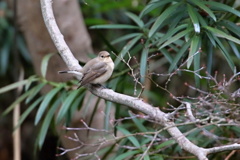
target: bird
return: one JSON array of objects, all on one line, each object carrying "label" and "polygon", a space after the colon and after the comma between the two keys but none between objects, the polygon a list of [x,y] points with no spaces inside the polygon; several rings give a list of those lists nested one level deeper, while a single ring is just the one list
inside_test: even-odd
[{"label": "bird", "polygon": [[110,55],[107,51],[101,51],[96,58],[92,59],[85,64],[82,69],[78,70],[79,71],[73,70],[63,71],[59,71],[59,73],[72,73],[76,75],[80,81],[80,86],[77,88],[81,88],[83,86],[88,85],[86,84],[100,85],[108,80],[111,76],[113,72],[114,68],[114,63],[111,58]]}]

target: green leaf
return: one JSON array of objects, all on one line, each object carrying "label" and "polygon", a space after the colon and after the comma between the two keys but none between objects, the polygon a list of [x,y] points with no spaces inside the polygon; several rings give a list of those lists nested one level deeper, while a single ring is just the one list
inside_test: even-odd
[{"label": "green leaf", "polygon": [[121,154],[114,159],[117,160],[121,160],[128,159],[132,157],[136,154],[140,153],[140,151],[138,150],[134,150],[136,151],[128,151],[124,153]]},{"label": "green leaf", "polygon": [[0,75],[5,75],[7,71],[8,65],[9,67],[9,63],[10,47],[11,43],[7,42],[5,42],[0,50]]},{"label": "green leaf", "polygon": [[147,61],[149,49],[148,47],[148,43],[147,42],[145,46],[144,44],[144,48],[141,55],[140,66],[140,74],[141,78],[140,79],[141,83],[144,83],[145,79],[145,77],[147,69]]},{"label": "green leaf", "polygon": [[131,19],[141,28],[145,25],[144,24],[142,20],[136,15],[130,12],[126,12],[126,15]]},{"label": "green leaf", "polygon": [[238,16],[239,18],[240,16],[240,12],[232,7],[226,5],[222,3],[211,1],[205,1],[204,3],[207,5],[212,6],[210,7],[216,8],[220,10],[221,10],[232,13]]},{"label": "green leaf", "polygon": [[129,39],[133,38],[137,36],[142,35],[142,33],[130,33],[132,34],[128,34],[118,38],[112,41],[111,44],[116,44],[120,42],[125,41]]},{"label": "green leaf", "polygon": [[19,35],[17,37],[17,45],[21,55],[24,59],[25,60],[30,63],[32,62],[30,54],[27,47],[23,36]]},{"label": "green leaf", "polygon": [[213,46],[216,47],[217,45],[215,41],[215,37],[214,39],[215,36],[210,32],[206,32],[206,34],[208,37]]},{"label": "green leaf", "polygon": [[148,154],[148,152],[145,156],[144,154],[144,160],[150,160],[150,158]]},{"label": "green leaf", "polygon": [[21,103],[24,99],[30,95],[34,89],[33,87],[32,89],[26,92],[16,99],[3,113],[3,115],[6,115],[7,114],[15,108],[17,104]]},{"label": "green leaf", "polygon": [[217,45],[221,51],[221,52],[227,61],[229,65],[232,70],[233,71],[235,67],[233,62],[229,54],[224,46],[221,42],[217,37],[214,37],[217,44]]},{"label": "green leaf", "polygon": [[161,49],[166,46],[170,44],[183,37],[184,36],[185,36],[194,29],[190,28],[188,29],[187,29],[183,31],[180,32],[174,36],[170,38],[162,45],[161,45],[159,49]]},{"label": "green leaf", "polygon": [[[21,86],[25,85],[29,83],[29,79],[24,80],[20,81],[19,81],[11,84],[7,86],[0,88],[0,94],[4,93],[17,88]],[[33,81],[37,81],[38,79],[34,77],[32,80]]]},{"label": "green leaf", "polygon": [[[131,119],[133,120],[133,121],[141,132],[147,132],[148,130],[143,124],[143,120],[136,118]],[[132,118],[134,116],[130,111],[129,113]]]},{"label": "green leaf", "polygon": [[208,43],[206,44],[207,48],[206,46],[207,50],[206,48],[207,58],[207,71],[210,75],[212,71],[213,61],[213,47],[212,43]]},{"label": "green leaf", "polygon": [[53,53],[49,53],[51,54],[48,54],[45,56],[44,57],[42,60],[41,67],[41,72],[43,77],[45,78],[46,76],[48,63],[50,58],[55,54]]},{"label": "green leaf", "polygon": [[136,26],[132,25],[118,24],[110,24],[106,25],[96,25],[89,28],[91,29],[140,29]]},{"label": "green leaf", "polygon": [[146,6],[141,12],[139,16],[141,18],[148,13],[161,6],[163,6],[168,3],[172,2],[172,0],[160,0],[162,1],[157,0],[153,0],[148,4]]},{"label": "green leaf", "polygon": [[27,117],[39,103],[43,100],[43,96],[39,97],[35,102],[34,100],[34,103],[29,106],[26,110],[27,111],[24,111],[22,115],[21,115],[19,120],[17,124],[14,128],[17,129],[23,122]]},{"label": "green leaf", "polygon": [[219,22],[219,24],[225,27],[231,32],[235,35],[238,35],[236,36],[240,37],[240,27],[234,23],[229,21],[223,21]]},{"label": "green leaf", "polygon": [[207,26],[203,27],[206,28],[208,31],[213,32],[211,33],[218,37],[224,38],[234,42],[240,44],[240,40],[230,35],[229,35],[222,31],[218,29]]},{"label": "green leaf", "polygon": [[[137,36],[124,46],[119,55],[122,57],[124,57],[125,56],[127,52],[129,52],[132,47],[137,43],[142,36],[142,34],[141,34]],[[118,63],[119,64],[121,60],[118,58],[117,58],[114,63],[116,67],[117,65],[118,67]]]},{"label": "green leaf", "polygon": [[192,63],[193,59],[195,55],[194,54],[199,50],[200,44],[200,37],[197,35],[196,35],[192,38],[190,50],[188,57],[187,68],[189,68]]},{"label": "green leaf", "polygon": [[26,104],[28,104],[40,91],[46,84],[47,83],[42,83],[38,84],[38,85],[34,87],[34,89],[30,95],[26,100]]},{"label": "green leaf", "polygon": [[173,35],[181,30],[186,29],[186,27],[189,25],[185,24],[182,24],[184,25],[180,25],[175,28],[170,28],[166,34],[158,40],[158,45],[157,43],[158,47],[160,45],[165,41],[169,39],[169,37],[173,37],[171,36]]},{"label": "green leaf", "polygon": [[168,140],[162,143],[155,148],[158,150],[165,147],[172,145],[176,143],[175,140],[171,140],[173,139],[169,140]]},{"label": "green leaf", "polygon": [[191,43],[190,39],[188,42],[183,45],[181,49],[177,52],[177,54],[173,60],[173,61],[170,66],[169,69],[169,73],[173,71],[174,67],[175,69],[180,59],[183,58],[184,53],[186,52],[190,45],[190,41]]},{"label": "green leaf", "polygon": [[208,13],[208,14],[215,22],[217,20],[215,16],[211,10],[212,9],[210,9],[204,4],[205,2],[204,1],[194,0],[189,0],[196,5],[207,13]]},{"label": "green leaf", "polygon": [[127,130],[126,129],[119,126],[118,125],[117,129],[124,134],[127,138],[135,147],[140,148],[141,146],[137,139],[135,138],[137,137],[131,136],[127,136],[132,134]]},{"label": "green leaf", "polygon": [[160,49],[160,51],[168,61],[171,65],[173,61],[172,57],[168,51],[164,48],[162,49]]},{"label": "green leaf", "polygon": [[230,41],[228,41],[229,44],[237,58],[239,58],[240,60],[240,53],[238,47],[235,45],[236,44]]},{"label": "green leaf", "polygon": [[43,114],[47,108],[49,104],[56,94],[61,90],[63,86],[61,86],[56,88],[55,88],[51,90],[48,94],[46,94],[44,99],[41,104],[37,112],[34,124],[37,125],[42,117]]},{"label": "green leaf", "polygon": [[151,38],[157,31],[160,27],[163,22],[172,14],[173,14],[173,13],[176,9],[181,3],[177,3],[167,8],[157,19],[151,28],[149,32],[148,37]]},{"label": "green leaf", "polygon": [[[201,57],[200,56],[200,52],[198,53],[194,56],[194,70],[197,71],[196,73],[199,74],[199,71],[196,70],[199,70],[200,68],[200,61]],[[196,87],[200,88],[200,78],[195,74],[194,75]],[[200,41],[202,39],[198,40]],[[200,43],[202,42],[200,42],[198,42]],[[200,47],[200,44],[199,45]]]},{"label": "green leaf", "polygon": [[38,145],[40,149],[41,149],[41,148],[43,144],[48,130],[51,122],[54,116],[54,115],[58,108],[60,104],[61,100],[61,98],[58,98],[54,103],[50,109],[47,113],[43,121],[38,137]]},{"label": "green leaf", "polygon": [[[105,130],[109,130],[109,122],[111,121],[110,117],[111,119],[111,110],[113,106],[112,102],[108,101],[106,103],[105,111],[104,112],[106,116],[105,115],[104,122],[104,128]],[[98,105],[98,104],[99,103],[95,104]],[[95,114],[97,114],[96,111]],[[98,107],[97,105],[96,107]]]},{"label": "green leaf", "polygon": [[63,118],[64,118],[64,115],[65,117],[70,108],[76,98],[81,98],[76,96],[80,95],[78,94],[83,91],[82,89],[78,89],[76,90],[71,91],[71,92],[64,101],[63,104],[60,109],[57,116],[57,120],[56,120],[58,124]]},{"label": "green leaf", "polygon": [[198,19],[197,14],[193,7],[192,6],[188,4],[187,6],[188,12],[189,15],[192,21],[194,28],[194,29],[196,33],[200,33],[200,25]]}]

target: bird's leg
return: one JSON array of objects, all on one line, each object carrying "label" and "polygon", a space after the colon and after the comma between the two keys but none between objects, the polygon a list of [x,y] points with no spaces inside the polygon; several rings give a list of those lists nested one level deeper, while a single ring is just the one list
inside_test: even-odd
[{"label": "bird's leg", "polygon": [[93,87],[102,88],[106,89],[106,87],[98,83],[96,84],[92,84]]}]

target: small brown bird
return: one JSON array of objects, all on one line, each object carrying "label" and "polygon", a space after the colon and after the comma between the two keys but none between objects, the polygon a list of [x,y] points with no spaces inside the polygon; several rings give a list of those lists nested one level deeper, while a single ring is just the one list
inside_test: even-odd
[{"label": "small brown bird", "polygon": [[72,73],[79,77],[80,81],[80,85],[79,88],[87,84],[101,84],[107,81],[111,76],[114,68],[114,64],[111,58],[109,53],[106,51],[102,51],[97,55],[99,56],[87,62],[81,70],[75,71],[59,71],[59,73]]}]

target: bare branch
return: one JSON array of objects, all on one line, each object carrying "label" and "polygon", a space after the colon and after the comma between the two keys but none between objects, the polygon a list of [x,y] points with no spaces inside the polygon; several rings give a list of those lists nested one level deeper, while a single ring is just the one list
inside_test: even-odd
[{"label": "bare branch", "polygon": [[240,150],[240,144],[235,143],[235,144],[228,145],[217,147],[210,148],[205,150],[206,154],[216,153],[225,151],[234,150]]},{"label": "bare branch", "polygon": [[66,43],[64,39],[64,37],[61,33],[56,23],[52,8],[52,0],[41,0],[41,8],[45,24],[52,39],[59,53],[69,69],[70,70],[77,70],[81,69],[81,67],[78,62],[78,61],[73,55]]}]

